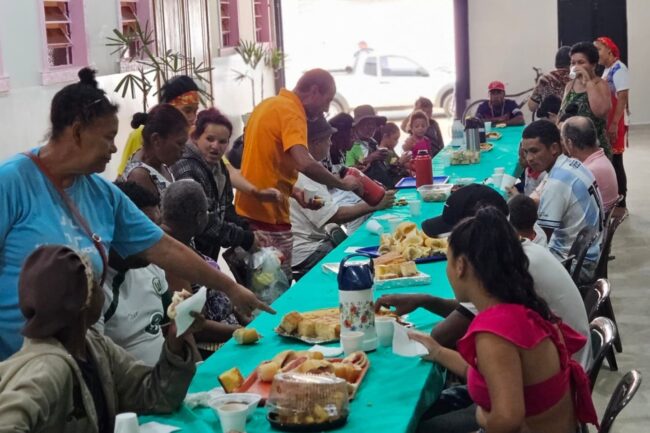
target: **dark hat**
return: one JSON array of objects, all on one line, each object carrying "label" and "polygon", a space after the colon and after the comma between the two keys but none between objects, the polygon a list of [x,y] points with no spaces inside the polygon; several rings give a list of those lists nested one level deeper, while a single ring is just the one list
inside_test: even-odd
[{"label": "dark hat", "polygon": [[434,218],[428,219],[422,222],[422,230],[429,236],[435,236],[445,233],[451,232],[454,226],[463,219],[474,215],[479,208],[486,206],[493,206],[502,212],[507,216],[509,212],[508,204],[503,197],[493,189],[487,186],[479,184],[472,184],[466,186],[451,194],[444,205],[443,211],[442,215]]},{"label": "dark hat", "polygon": [[360,105],[354,109],[353,116],[354,114],[353,126],[357,126],[363,121],[371,120],[375,120],[380,127],[385,124],[388,119],[384,116],[378,116],[374,108],[370,105]]},{"label": "dark hat", "polygon": [[338,130],[331,126],[325,118],[324,116],[320,116],[313,120],[309,120],[307,124],[308,128],[308,142],[312,142],[320,140],[326,138],[330,136]]},{"label": "dark hat", "polygon": [[82,309],[87,301],[90,281],[92,284],[92,271],[78,253],[68,247],[60,245],[46,245],[38,248],[26,259],[21,271],[18,284],[20,309],[26,320],[21,334],[29,338],[45,338],[52,337],[80,318]]}]

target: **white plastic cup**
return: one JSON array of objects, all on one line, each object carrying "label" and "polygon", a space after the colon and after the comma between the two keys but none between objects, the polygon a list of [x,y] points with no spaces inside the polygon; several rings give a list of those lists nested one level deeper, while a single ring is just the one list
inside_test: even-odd
[{"label": "white plastic cup", "polygon": [[505,172],[505,168],[503,167],[496,167],[494,170],[494,174],[503,174]]},{"label": "white plastic cup", "polygon": [[135,413],[131,412],[116,414],[115,422],[114,433],[139,433],[140,430],[139,427],[137,416]]},{"label": "white plastic cup", "polygon": [[575,65],[570,68],[569,77],[572,81],[573,80],[577,77]]},{"label": "white plastic cup", "polygon": [[354,352],[361,351],[363,350],[364,337],[364,333],[359,331],[351,331],[347,332],[341,333],[340,338],[341,344],[345,355],[349,355]]},{"label": "white plastic cup", "polygon": [[504,174],[502,173],[494,173],[491,178],[492,180],[492,185],[496,188],[501,188],[502,183]]},{"label": "white plastic cup", "polygon": [[248,404],[231,402],[217,407],[217,411],[220,421],[222,430],[224,433],[232,431],[238,431],[236,432],[246,433],[246,424],[248,409]]},{"label": "white plastic cup", "polygon": [[387,220],[389,227],[390,233],[395,233],[396,230],[398,226],[402,221],[403,223],[403,218],[399,217],[392,217]]},{"label": "white plastic cup", "polygon": [[492,122],[484,122],[484,126],[485,132],[486,134],[490,132],[491,132],[492,128]]},{"label": "white plastic cup", "polygon": [[420,216],[421,214],[421,202],[418,200],[412,200],[408,202],[408,203],[411,216],[416,217]]},{"label": "white plastic cup", "polygon": [[513,187],[518,179],[508,174],[503,174],[502,176],[501,189],[506,190]]},{"label": "white plastic cup", "polygon": [[378,235],[380,235],[384,233],[384,231],[383,227],[380,222],[375,219],[370,219],[366,224],[366,229],[371,233]]},{"label": "white plastic cup", "polygon": [[304,200],[308,203],[310,203],[313,199],[317,197],[317,195],[318,191],[314,188],[308,186],[303,189],[304,195]]},{"label": "white plastic cup", "polygon": [[394,331],[394,324],[396,321],[394,317],[384,317],[380,316],[375,318],[375,326],[380,346],[392,346],[392,343]]}]

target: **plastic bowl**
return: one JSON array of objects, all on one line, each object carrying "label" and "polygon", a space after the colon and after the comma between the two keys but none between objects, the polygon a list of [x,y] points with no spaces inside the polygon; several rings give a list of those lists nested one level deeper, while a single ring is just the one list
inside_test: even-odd
[{"label": "plastic bowl", "polygon": [[428,202],[443,202],[447,200],[451,193],[452,189],[455,186],[452,184],[435,184],[431,185],[424,185],[416,189],[422,198],[423,201]]},{"label": "plastic bowl", "polygon": [[232,393],[221,395],[210,400],[208,404],[214,411],[218,417],[217,407],[229,403],[242,403],[248,405],[247,419],[250,419],[254,413],[261,399],[260,394],[250,393]]},{"label": "plastic bowl", "polygon": [[476,182],[476,178],[470,177],[466,177],[464,178],[456,178],[454,182],[454,183],[457,187],[461,187],[466,186],[472,184]]}]

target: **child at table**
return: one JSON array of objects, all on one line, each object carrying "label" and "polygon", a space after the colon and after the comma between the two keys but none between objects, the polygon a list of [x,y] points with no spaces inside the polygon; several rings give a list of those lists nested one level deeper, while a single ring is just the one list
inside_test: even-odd
[{"label": "child at table", "polygon": [[412,153],[412,157],[416,157],[421,151],[426,151],[432,158],[434,155],[433,148],[430,139],[425,135],[429,127],[429,119],[423,111],[419,110],[410,115],[409,128],[411,135],[405,142],[403,146],[404,151],[409,151]]},{"label": "child at table", "polygon": [[411,153],[406,151],[400,156],[394,151],[397,145],[401,134],[399,128],[395,123],[390,122],[380,128],[381,140],[379,144],[379,149],[387,149],[386,162],[391,165],[408,166],[411,159]]}]

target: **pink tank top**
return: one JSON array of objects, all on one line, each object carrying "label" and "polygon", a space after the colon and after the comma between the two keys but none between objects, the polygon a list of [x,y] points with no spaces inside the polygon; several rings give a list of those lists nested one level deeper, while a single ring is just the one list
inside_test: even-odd
[{"label": "pink tank top", "polygon": [[550,338],[558,350],[560,361],[560,372],[540,383],[524,386],[524,395],[526,416],[534,416],[551,408],[563,397],[569,387],[573,388],[573,399],[577,418],[580,422],[598,425],[597,415],[592,401],[589,380],[581,365],[572,359],[570,355],[581,349],[586,342],[586,338],[561,322],[555,325],[545,320],[536,312],[518,304],[499,304],[483,311],[475,317],[464,337],[458,341],[457,347],[459,352],[469,365],[467,376],[468,391],[474,402],[484,409],[490,411],[491,405],[487,385],[477,366],[475,338],[477,333],[488,332],[503,338],[518,347],[529,350],[535,347],[544,339]]}]

